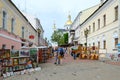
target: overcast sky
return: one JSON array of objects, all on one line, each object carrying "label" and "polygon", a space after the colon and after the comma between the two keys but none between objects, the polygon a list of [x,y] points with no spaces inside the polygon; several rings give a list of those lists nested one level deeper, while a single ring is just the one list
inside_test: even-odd
[{"label": "overcast sky", "polygon": [[68,15],[70,10],[70,12],[72,20],[72,22],[80,11],[88,8],[98,4],[100,3],[100,0],[12,0],[17,6],[19,9],[40,19],[41,24],[45,32],[44,31],[44,36],[48,38],[49,41],[53,32],[53,24],[55,20],[56,26],[58,28],[64,28],[64,25],[67,20],[68,20]]}]

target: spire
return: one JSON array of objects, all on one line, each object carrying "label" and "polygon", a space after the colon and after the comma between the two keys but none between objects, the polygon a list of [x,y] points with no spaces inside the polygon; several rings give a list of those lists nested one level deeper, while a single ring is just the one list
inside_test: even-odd
[{"label": "spire", "polygon": [[54,20],[53,28],[54,32],[56,29],[56,25]]},{"label": "spire", "polygon": [[72,22],[71,19],[70,11],[69,10],[68,20]]}]

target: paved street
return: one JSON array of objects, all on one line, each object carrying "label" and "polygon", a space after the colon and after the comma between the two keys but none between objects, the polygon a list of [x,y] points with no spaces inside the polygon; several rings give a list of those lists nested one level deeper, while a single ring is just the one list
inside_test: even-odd
[{"label": "paved street", "polygon": [[37,72],[33,72],[30,74],[19,75],[7,78],[4,80],[120,80],[120,66],[118,63],[117,65],[109,62],[105,62],[105,63],[103,62],[91,60],[82,60],[76,59],[78,60],[73,60],[72,57],[67,55],[65,58],[64,60],[63,58],[63,63],[60,65],[55,65],[54,63],[54,59],[50,59],[47,63],[40,64],[40,65],[42,69],[42,70]]}]

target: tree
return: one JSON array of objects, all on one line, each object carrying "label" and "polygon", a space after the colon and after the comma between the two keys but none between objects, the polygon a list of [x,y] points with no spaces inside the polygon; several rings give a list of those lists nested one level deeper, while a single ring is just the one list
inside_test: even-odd
[{"label": "tree", "polygon": [[65,33],[64,36],[64,43],[67,44],[68,44],[68,33]]},{"label": "tree", "polygon": [[53,42],[57,42],[59,46],[60,45],[63,45],[64,43],[64,39],[63,32],[59,30],[56,31],[55,30],[51,37],[51,41]]}]

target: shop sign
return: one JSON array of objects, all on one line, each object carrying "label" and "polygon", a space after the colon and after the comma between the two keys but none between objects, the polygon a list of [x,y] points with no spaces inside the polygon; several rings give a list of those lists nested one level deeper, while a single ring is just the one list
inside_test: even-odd
[{"label": "shop sign", "polygon": [[34,39],[34,35],[30,35],[29,38],[30,39]]}]

